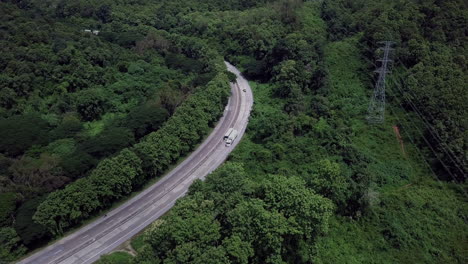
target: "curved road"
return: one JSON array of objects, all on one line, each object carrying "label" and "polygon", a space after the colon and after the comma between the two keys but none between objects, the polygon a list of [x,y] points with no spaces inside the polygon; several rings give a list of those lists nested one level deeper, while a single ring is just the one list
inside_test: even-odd
[{"label": "curved road", "polygon": [[[202,179],[222,164],[229,154],[239,142],[245,131],[253,102],[253,96],[248,82],[243,78],[235,67],[226,62],[227,69],[236,74],[238,78],[236,84],[231,84],[232,94],[226,107],[224,114],[211,134],[187,159],[156,183],[141,193],[117,208],[108,213],[106,217],[102,217],[18,263],[50,264],[55,263],[91,263],[97,260],[102,255],[108,253],[127,240],[164,214],[175,204],[176,200],[184,195],[193,181],[197,179]],[[239,131],[239,135],[232,147],[225,147],[223,137],[227,130],[232,127]]]}]

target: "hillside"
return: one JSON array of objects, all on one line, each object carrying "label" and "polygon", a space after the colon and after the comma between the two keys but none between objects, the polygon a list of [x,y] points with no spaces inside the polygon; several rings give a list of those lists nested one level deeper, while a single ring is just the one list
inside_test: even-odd
[{"label": "hillside", "polygon": [[[336,0],[312,1],[290,0],[241,1],[197,0],[47,1],[23,0],[1,3],[2,21],[0,129],[10,136],[0,139],[1,162],[0,181],[0,241],[7,246],[0,251],[0,257],[11,261],[41,244],[37,241],[57,238],[163,174],[167,168],[194,148],[220,116],[227,97],[228,78],[221,64],[223,57],[241,69],[253,88],[255,102],[246,135],[225,164],[202,181],[195,182],[186,196],[133,242],[137,255],[133,258],[120,253],[103,257],[99,263],[466,263],[468,255],[466,166],[467,162],[468,122],[464,103],[468,100],[467,47],[468,5],[462,0],[435,1],[397,0]],[[395,43],[394,61],[387,78],[385,122],[371,125],[366,118],[377,75],[372,72],[380,66],[379,41],[390,40]],[[99,35],[90,34],[83,29],[98,29]],[[78,199],[68,199],[77,192]]]},{"label": "hillside", "polygon": [[[134,191],[138,191],[150,180],[160,176],[174,163],[190,151],[208,132],[222,112],[227,99],[229,86],[222,58],[214,52],[207,54],[206,44],[200,40],[145,27],[131,26],[127,29],[105,29],[110,22],[102,18],[99,9],[87,14],[80,13],[64,15],[53,10],[37,1],[24,1],[20,3],[1,3],[2,40],[0,128],[3,136],[0,140],[0,210],[1,242],[7,246],[0,251],[1,260],[11,260],[54,239],[92,217],[97,215]],[[152,160],[161,150],[167,159]],[[126,23],[115,19],[111,25],[124,27]]]},{"label": "hillside", "polygon": [[[153,224],[143,236],[146,246],[138,246],[139,254],[132,262],[170,263],[174,262],[191,263],[463,263],[466,259],[466,189],[463,172],[457,171],[457,164],[443,165],[456,158],[465,162],[466,142],[461,135],[466,117],[461,109],[467,95],[462,84],[466,75],[466,64],[457,54],[465,54],[466,40],[456,25],[450,26],[442,23],[440,30],[446,36],[435,43],[426,27],[432,23],[439,25],[447,16],[456,17],[466,25],[466,9],[454,10],[461,2],[444,3],[446,14],[414,21],[415,12],[426,13],[428,8],[441,10],[437,3],[421,5],[410,1],[391,2],[325,1],[321,3],[293,1],[281,1],[266,8],[255,8],[242,11],[196,13],[180,17],[181,21],[197,27],[203,20],[206,26],[199,34],[209,39],[217,39],[228,58],[244,68],[244,73],[253,80],[255,106],[246,137],[224,167],[192,187],[190,195],[179,202],[168,215]],[[365,119],[374,82],[372,72],[375,66],[377,41],[389,38],[397,43],[397,61],[388,86],[388,100],[385,123],[371,126]],[[411,37],[446,50],[446,57],[432,63],[438,64],[453,59],[452,73],[444,76],[448,82],[424,87],[424,101],[414,102],[428,120],[421,120],[406,100],[406,93],[421,94],[423,88],[414,82],[432,83],[438,81],[425,78],[417,71],[433,71],[434,79],[444,72],[424,67],[424,56],[437,55],[429,49],[427,55],[420,54]],[[433,126],[437,133],[446,133],[448,121],[455,126],[445,142],[429,136]],[[402,137],[403,150],[393,127],[398,127]],[[454,151],[455,157],[444,154],[443,145]],[[425,99],[429,93],[437,94],[438,102]],[[397,83],[408,89],[403,97],[400,93]],[[462,143],[455,146],[452,140],[459,137]],[[453,103],[449,111],[446,104],[450,99]]]}]

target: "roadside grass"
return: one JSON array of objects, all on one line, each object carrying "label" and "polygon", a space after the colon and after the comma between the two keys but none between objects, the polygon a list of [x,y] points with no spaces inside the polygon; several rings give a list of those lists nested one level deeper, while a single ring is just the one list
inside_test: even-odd
[{"label": "roadside grass", "polygon": [[140,251],[143,247],[145,245],[144,236],[144,232],[140,232],[139,234],[133,237],[130,243],[132,247],[136,252],[140,252]]},{"label": "roadside grass", "polygon": [[127,253],[118,251],[120,252],[115,252],[108,255],[106,255],[102,256],[99,260],[94,263],[97,264],[127,264],[131,263],[133,256]]}]

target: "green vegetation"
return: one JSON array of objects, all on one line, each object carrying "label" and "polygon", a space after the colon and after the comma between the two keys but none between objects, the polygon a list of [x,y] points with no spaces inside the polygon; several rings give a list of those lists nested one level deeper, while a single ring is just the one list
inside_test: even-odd
[{"label": "green vegetation", "polygon": [[131,263],[132,256],[130,254],[123,252],[114,252],[114,253],[107,255],[102,256],[97,262],[94,263],[98,264],[127,264]]},{"label": "green vegetation", "polygon": [[131,240],[131,246],[135,251],[140,252],[140,250],[144,247],[145,243],[144,240],[144,236],[141,234],[139,234]]},{"label": "green vegetation", "polygon": [[[2,58],[1,91],[9,91],[12,99],[0,107],[0,129],[7,134],[0,141],[0,190],[2,196],[0,222],[5,241],[9,238],[12,246],[2,251],[2,259],[11,260],[25,252],[24,246],[33,249],[44,244],[51,238],[58,238],[68,229],[107,208],[120,199],[143,186],[148,180],[161,175],[170,165],[194,148],[219,118],[227,101],[229,86],[222,58],[201,39],[135,25],[129,21],[109,20],[110,6],[102,5],[89,16],[83,13],[64,15],[59,11],[68,6],[62,1],[54,11],[37,0],[1,4],[2,20]],[[97,35],[83,31],[88,28],[101,30]],[[109,22],[114,28],[107,28]]]},{"label": "green vegetation", "polygon": [[[388,115],[386,123],[381,127],[369,129],[362,118],[353,125],[355,132],[352,141],[360,151],[370,157],[367,168],[371,181],[365,196],[367,206],[362,217],[352,220],[344,216],[338,216],[331,222],[330,233],[317,242],[317,256],[314,260],[318,263],[412,263],[418,262],[431,263],[463,263],[466,247],[459,243],[467,239],[463,227],[465,223],[463,214],[467,209],[460,192],[455,185],[443,184],[433,180],[430,173],[418,157],[418,150],[409,144],[410,140],[405,138],[406,149],[407,159],[402,153],[391,127],[399,121],[398,116]],[[334,88],[332,94],[343,100],[362,100],[363,85],[353,73],[365,65],[360,63],[355,40],[337,41],[326,50],[326,58],[330,75],[330,80]],[[362,104],[361,116],[366,112],[365,102],[356,101],[355,104]]]},{"label": "green vegetation", "polygon": [[[115,253],[100,259],[105,263],[290,263],[465,263],[467,258],[466,201],[467,119],[464,103],[468,101],[466,56],[468,7],[464,1],[364,0],[307,1],[293,0],[236,1],[232,0],[45,1],[24,0],[1,4],[6,13],[2,18],[2,55],[0,129],[13,136],[0,139],[0,223],[1,257],[11,261],[37,245],[37,241],[59,236],[160,175],[173,163],[193,149],[219,117],[227,100],[227,84],[236,78],[225,71],[221,55],[240,68],[251,81],[255,102],[246,135],[226,163],[203,182],[196,180],[187,195],[134,242],[138,255],[134,258]],[[385,122],[380,125],[368,125],[365,117],[374,82],[372,76],[381,39],[396,41],[396,61],[387,86],[387,110]],[[97,36],[82,30],[100,29]]]},{"label": "green vegetation", "polygon": [[198,182],[191,188],[190,194],[186,199],[182,199],[175,208],[162,220],[156,221],[147,232],[147,243],[151,246],[143,248],[137,258],[136,262],[145,261],[156,263],[160,260],[183,263],[191,262],[200,263],[226,263],[230,261],[246,263],[250,260],[261,262],[268,260],[274,261],[287,256],[293,261],[296,257],[294,245],[300,245],[302,238],[313,240],[314,236],[326,231],[328,219],[332,214],[333,206],[331,201],[316,194],[311,190],[307,188],[305,182],[297,177],[273,176],[264,178],[261,182],[249,181],[242,165],[235,163],[228,163],[207,179],[206,183]]},{"label": "green vegetation", "polygon": [[26,248],[22,245],[20,237],[17,234],[14,228],[6,227],[2,227],[0,230],[0,241],[2,246],[0,249],[0,259],[6,261],[11,261],[20,256],[26,252]]},{"label": "green vegetation", "polygon": [[[203,263],[463,263],[466,258],[467,233],[464,229],[466,208],[465,182],[445,182],[447,173],[426,149],[422,136],[406,124],[425,126],[409,108],[401,108],[399,102],[406,98],[392,90],[397,88],[389,85],[389,109],[385,124],[371,127],[364,119],[373,83],[371,77],[372,67],[368,61],[374,61],[376,42],[392,37],[398,44],[398,57],[407,65],[408,56],[419,48],[408,46],[406,19],[412,21],[414,9],[398,17],[403,8],[415,7],[423,12],[432,4],[420,4],[409,1],[390,2],[328,1],[322,2],[278,1],[272,5],[244,10],[196,12],[180,16],[180,24],[191,23],[192,27],[174,27],[175,31],[200,35],[213,41],[235,64],[240,65],[246,75],[258,81],[253,84],[255,104],[246,136],[225,165],[208,177],[206,181],[194,183],[188,196],[180,200],[166,216],[154,223],[144,235],[147,246],[142,248],[134,262],[169,263],[178,262]],[[452,91],[440,96],[458,96],[453,109],[461,109],[466,94],[463,90],[463,74],[451,75],[445,77],[455,79],[445,86]],[[465,117],[444,107],[448,98],[432,102],[456,128],[453,137],[463,130]],[[396,64],[395,74],[406,84],[408,78],[417,78],[400,64]],[[452,1],[441,9],[453,16],[461,13],[455,9],[462,2]],[[428,18],[408,28],[418,30],[442,18]],[[393,129],[394,125],[400,126],[405,149],[403,153]],[[462,51],[466,42],[459,40],[457,48]],[[466,73],[466,67],[451,65],[457,69]],[[203,24],[203,31],[189,31]],[[467,149],[463,149],[458,157],[464,159]],[[426,107],[421,101],[416,106],[422,109]],[[434,87],[432,92],[439,94],[441,90]],[[426,166],[425,159],[429,160],[430,169]],[[430,122],[445,120],[441,118]]]},{"label": "green vegetation", "polygon": [[339,0],[337,1],[325,1],[322,7],[322,16],[329,26],[329,36],[334,39],[339,39],[362,32],[360,49],[369,58],[375,54],[370,54],[377,46],[380,39],[396,41],[397,47],[398,84],[394,89],[395,97],[402,99],[401,108],[420,114],[425,122],[424,133],[435,153],[430,161],[438,172],[439,177],[444,180],[465,180],[467,167],[467,125],[464,104],[468,99],[464,86],[468,81],[466,55],[467,36],[465,31],[467,23],[467,2],[458,0],[440,1],[422,1],[378,1],[373,5],[366,1],[353,1]]},{"label": "green vegetation", "polygon": [[223,70],[204,89],[197,92],[178,108],[175,113],[160,130],[152,133],[134,147],[120,151],[116,156],[102,160],[89,176],[68,185],[63,189],[51,193],[43,203],[38,207],[33,219],[44,226],[54,235],[61,235],[66,228],[80,223],[94,213],[111,205],[115,201],[128,194],[139,187],[149,179],[160,175],[173,163],[179,158],[191,150],[221,115],[228,95],[227,87],[228,81]]}]

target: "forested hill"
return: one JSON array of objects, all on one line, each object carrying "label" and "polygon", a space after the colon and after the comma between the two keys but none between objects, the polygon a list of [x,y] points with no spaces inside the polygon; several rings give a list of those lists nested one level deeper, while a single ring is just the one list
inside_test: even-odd
[{"label": "forested hill", "polygon": [[[218,10],[214,7],[203,10],[174,12],[175,16],[157,25],[170,31],[201,37],[220,50],[252,80],[255,104],[247,135],[225,165],[202,182],[193,185],[189,195],[181,200],[167,215],[153,224],[146,233],[133,243],[139,253],[132,263],[458,263],[465,263],[467,258],[466,205],[466,117],[464,103],[467,99],[466,82],[466,47],[467,9],[464,1],[385,1],[292,1],[274,1],[246,9]],[[395,64],[388,80],[386,121],[379,125],[369,125],[365,118],[374,83],[373,75],[379,55],[377,42],[390,39],[396,43]],[[102,258],[103,263],[114,260],[112,256]]]},{"label": "forested hill", "polygon": [[363,1],[325,1],[322,12],[322,16],[329,26],[329,37],[334,40],[346,38],[360,32],[364,33],[360,38],[364,54],[375,61],[372,53],[378,46],[378,41],[383,39],[395,41],[397,49],[395,65],[397,66],[395,96],[401,100],[403,108],[421,116],[421,126],[428,141],[439,159],[431,159],[436,168],[443,168],[440,176],[446,180],[466,180],[467,164],[467,132],[468,127],[465,103],[468,99],[466,88],[468,82],[467,65],[467,12],[468,4],[464,1],[426,1],[419,3],[415,1],[397,1],[374,6]]},{"label": "forested hill", "polygon": [[[221,114],[226,98],[227,77],[220,64],[222,56],[241,69],[251,81],[255,102],[246,135],[226,163],[203,182],[197,181],[169,213],[157,221],[132,243],[138,254],[134,257],[118,255],[104,256],[102,263],[303,263],[467,263],[468,254],[466,174],[468,131],[466,110],[468,6],[464,0],[371,0],[331,0],[313,1],[291,0],[77,0],[16,0],[1,4],[0,109],[0,130],[9,136],[0,138],[0,227],[0,257],[11,261],[48,238],[56,238],[163,173],[168,166],[193,148]],[[379,65],[379,40],[395,41],[395,60],[387,81],[387,105],[384,124],[371,125],[365,119],[375,80],[373,72]],[[97,36],[85,29],[100,31]],[[58,189],[45,197],[40,195]]]},{"label": "forested hill", "polygon": [[[9,1],[0,3],[0,94],[0,224],[0,260],[13,260],[27,251],[45,243],[92,216],[98,214],[132,191],[140,189],[147,181],[161,175],[169,166],[191,150],[204,137],[220,115],[227,101],[229,87],[222,58],[201,39],[160,31],[146,25],[137,25],[125,15],[119,16],[119,8],[124,9],[134,4],[77,1]],[[165,158],[154,159],[155,152],[163,152]],[[44,213],[38,213],[38,207],[43,208]],[[40,220],[32,221],[36,213]]]}]

